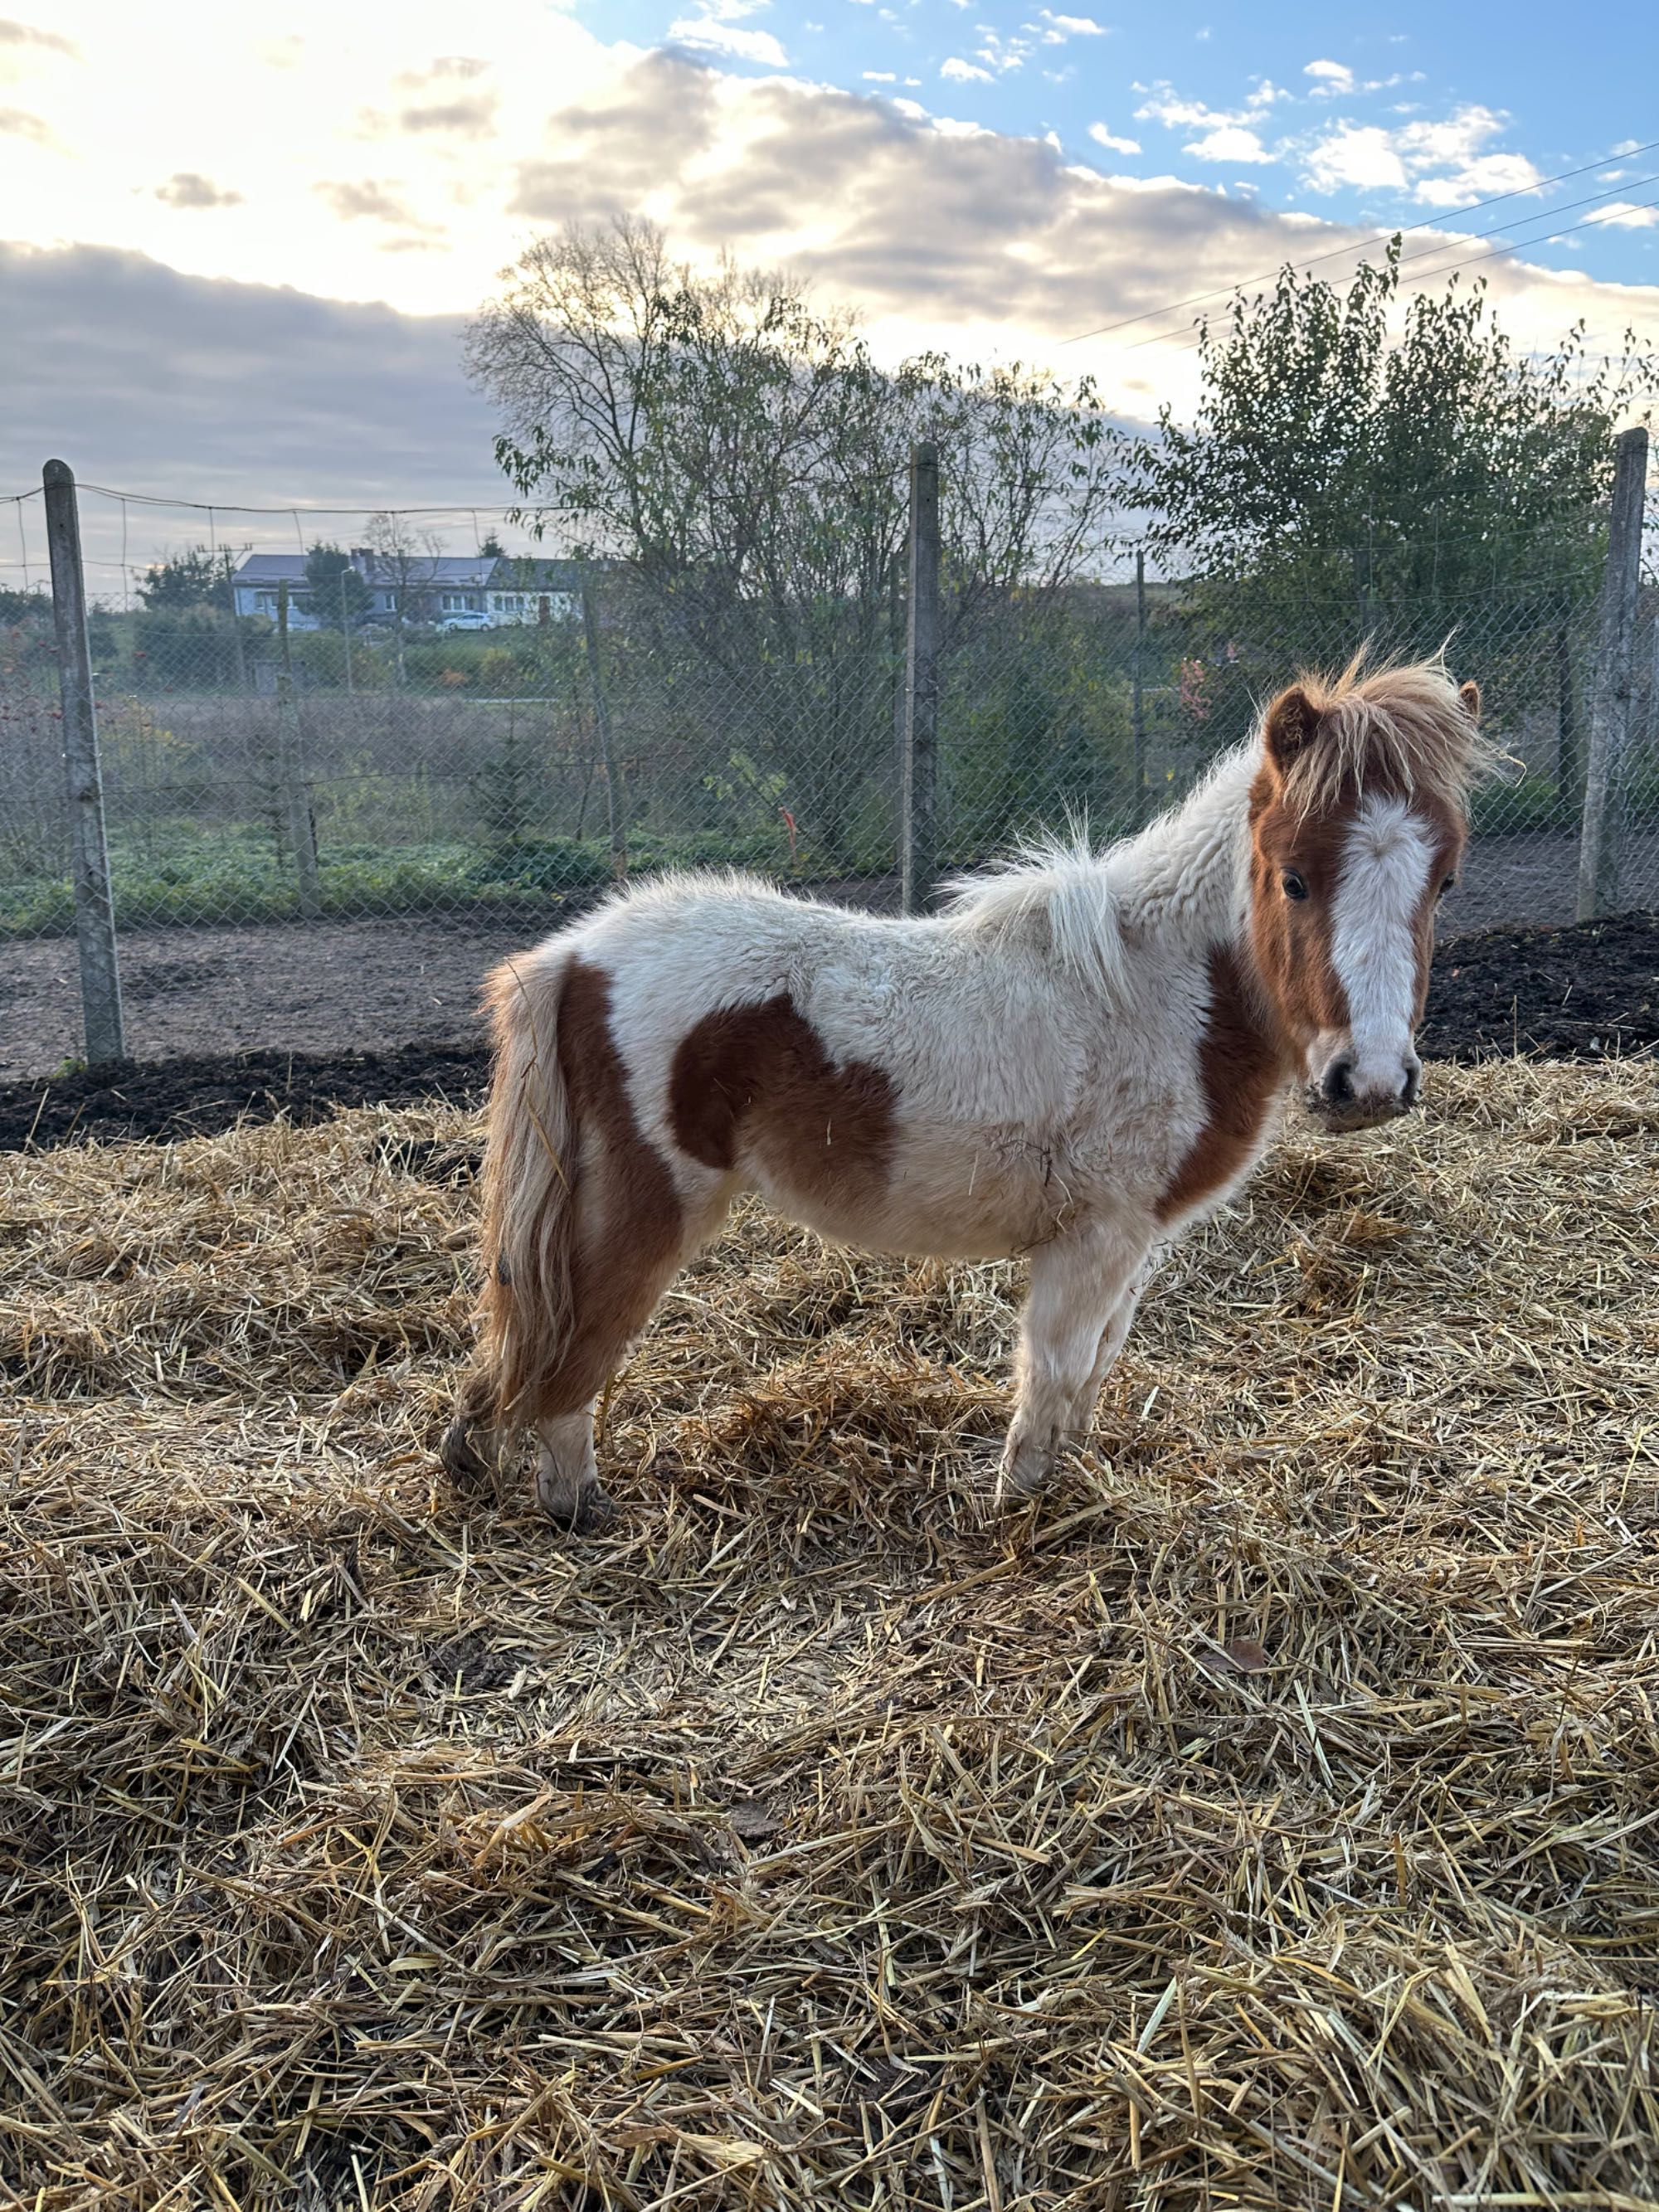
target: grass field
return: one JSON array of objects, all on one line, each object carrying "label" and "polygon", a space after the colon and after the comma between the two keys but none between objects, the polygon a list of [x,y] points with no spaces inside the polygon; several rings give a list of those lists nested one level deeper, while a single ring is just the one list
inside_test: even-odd
[{"label": "grass field", "polygon": [[605,1541],[562,1544],[510,1498],[453,1495],[432,1454],[467,1334],[471,1124],[426,1109],[351,1111],[328,1126],[0,1158],[1,1482],[0,2194],[29,2208],[768,2208],[1651,2207],[1659,2203],[1659,1451],[1652,1384],[1659,1347],[1659,1079],[1645,1066],[1432,1067],[1425,1117],[1340,1144],[1293,1130],[1239,1208],[1173,1258],[1102,1401],[1097,1430],[1039,1508],[1000,1527],[980,1504],[1002,1411],[1014,1271],[857,1261],[750,1212],[678,1288],[612,1393],[602,1455],[622,1523]]}]

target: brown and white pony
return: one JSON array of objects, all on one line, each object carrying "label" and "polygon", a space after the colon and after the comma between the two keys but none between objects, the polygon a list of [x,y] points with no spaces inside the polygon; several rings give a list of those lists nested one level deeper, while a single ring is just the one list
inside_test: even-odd
[{"label": "brown and white pony", "polygon": [[488,988],[496,1049],[484,1175],[483,1352],[443,1445],[452,1472],[478,1474],[529,1428],[539,1443],[538,1502],[579,1528],[607,1513],[594,1457],[592,1404],[680,1266],[717,1231],[735,1194],[749,1189],[830,1237],[885,1252],[970,1258],[1028,1255],[1031,1269],[999,1491],[1023,1494],[1044,1478],[1067,1435],[1086,1428],[1156,1251],[1235,1192],[1261,1155],[1291,1089],[1328,1130],[1364,1129],[1413,1106],[1437,900],[1460,864],[1468,790],[1488,761],[1474,684],[1455,689],[1440,661],[1364,672],[1360,659],[1332,682],[1306,677],[1272,702],[1250,743],[1224,759],[1179,807],[1105,852],[1052,848],[957,888],[939,916],[891,920],[796,899],[744,878],[675,877],[635,890],[493,972]]}]

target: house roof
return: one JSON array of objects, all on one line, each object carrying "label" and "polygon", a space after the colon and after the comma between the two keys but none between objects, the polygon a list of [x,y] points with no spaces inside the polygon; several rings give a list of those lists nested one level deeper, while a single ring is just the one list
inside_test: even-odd
[{"label": "house roof", "polygon": [[[406,567],[366,548],[351,548],[352,564],[370,585],[386,587],[403,583],[411,590],[428,588],[576,592],[581,588],[581,565],[572,561],[496,556],[411,556]],[[233,582],[238,586],[270,587],[283,581],[304,588],[308,583],[306,556],[297,554],[250,554],[234,572]]]},{"label": "house roof", "polygon": [[435,587],[483,587],[489,583],[495,563],[494,556],[414,554],[392,560],[377,553],[354,547],[352,561],[370,584],[384,585],[406,584],[410,588]]},{"label": "house roof", "polygon": [[306,556],[296,554],[255,554],[246,556],[234,573],[233,584],[246,586],[271,586],[283,581],[303,586],[306,582]]},{"label": "house roof", "polygon": [[491,587],[497,590],[540,591],[574,592],[581,591],[581,565],[573,561],[503,556],[495,562],[495,572],[490,579]]}]

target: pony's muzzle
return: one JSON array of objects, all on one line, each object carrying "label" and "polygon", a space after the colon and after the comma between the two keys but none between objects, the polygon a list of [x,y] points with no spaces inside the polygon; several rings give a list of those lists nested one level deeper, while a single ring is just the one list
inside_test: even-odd
[{"label": "pony's muzzle", "polygon": [[1382,1076],[1359,1069],[1351,1054],[1338,1052],[1307,1090],[1306,1103],[1310,1112],[1333,1133],[1345,1133],[1376,1126],[1402,1115],[1415,1104],[1421,1086],[1421,1065],[1414,1052],[1409,1051],[1397,1069]]}]

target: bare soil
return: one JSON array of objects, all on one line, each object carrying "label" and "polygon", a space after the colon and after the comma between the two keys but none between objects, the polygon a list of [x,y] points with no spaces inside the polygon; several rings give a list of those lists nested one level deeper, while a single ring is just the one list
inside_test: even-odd
[{"label": "bare soil", "polygon": [[[131,1057],[143,1065],[180,1055],[328,1055],[397,1053],[417,1039],[477,1043],[479,984],[490,964],[570,917],[576,907],[550,899],[545,919],[480,915],[125,932],[120,943],[125,1021]],[[1477,842],[1441,919],[1443,936],[1510,926],[1570,923],[1577,890],[1575,842],[1544,833]],[[46,1076],[81,1054],[82,1033],[76,950],[72,938],[0,946],[0,1081]],[[883,877],[800,886],[816,896],[887,912],[897,908],[897,878]],[[1627,893],[1659,895],[1659,836],[1653,852],[1626,846],[1625,878]]]},{"label": "bare soil", "polygon": [[[440,1100],[465,1105],[481,1096],[488,1075],[485,1044],[464,1014],[478,975],[492,957],[520,941],[457,932],[440,959],[428,928],[418,971],[424,998],[470,1034],[431,1036],[381,1049],[343,1052],[240,1050],[189,1053],[94,1073],[76,1067],[0,1084],[0,1150],[80,1139],[172,1138],[283,1116],[301,1124],[328,1118],[337,1107]],[[1595,1060],[1652,1052],[1659,1043],[1659,915],[1632,914],[1584,926],[1477,933],[1446,939],[1438,950],[1422,1044],[1429,1057],[1468,1060],[1503,1054]],[[374,939],[363,942],[356,979],[367,1004],[389,1006],[395,963],[375,966]],[[296,973],[291,1004],[301,1012],[306,1004]],[[168,1036],[183,1040],[191,1032],[182,1018]],[[366,933],[390,925],[356,925]]]}]

